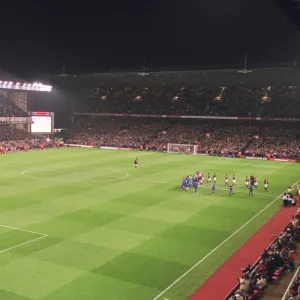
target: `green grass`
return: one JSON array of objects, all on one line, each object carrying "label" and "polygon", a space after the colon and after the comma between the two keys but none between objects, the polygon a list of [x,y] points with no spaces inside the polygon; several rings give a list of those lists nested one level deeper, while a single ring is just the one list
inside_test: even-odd
[{"label": "green grass", "polygon": [[[4,155],[0,157],[0,186],[1,190],[0,207],[0,225],[11,226],[15,228],[0,227],[0,299],[11,300],[152,300],[198,262],[202,262],[157,299],[185,300],[231,255],[280,209],[281,200],[276,201],[240,230],[236,231],[274,200],[290,185],[299,180],[297,164],[292,164],[164,154],[111,151],[103,151],[96,149],[63,149],[50,151]],[[199,171],[218,174],[217,194],[212,197],[208,184],[197,195],[190,191],[183,193],[179,189],[181,177]],[[245,175],[256,175],[260,182],[261,191],[250,198],[243,186]],[[235,196],[230,197],[222,182],[226,173],[237,176],[238,185]],[[266,177],[270,183],[268,196],[262,192],[262,181]],[[137,155],[140,162],[140,169],[133,169],[133,161]],[[208,254],[226,239],[229,239],[213,253]]]}]

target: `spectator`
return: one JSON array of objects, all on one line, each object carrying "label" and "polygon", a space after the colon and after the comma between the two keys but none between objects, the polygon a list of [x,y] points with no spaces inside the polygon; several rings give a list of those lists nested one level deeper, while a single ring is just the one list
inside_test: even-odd
[{"label": "spectator", "polygon": [[240,278],[238,279],[239,283],[239,289],[245,291],[246,293],[249,289],[250,285],[250,280],[249,275],[245,274]]}]

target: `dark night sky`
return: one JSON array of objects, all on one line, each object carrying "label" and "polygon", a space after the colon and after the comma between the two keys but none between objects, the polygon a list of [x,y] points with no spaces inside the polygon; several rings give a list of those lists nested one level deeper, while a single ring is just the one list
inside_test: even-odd
[{"label": "dark night sky", "polygon": [[243,54],[247,51],[251,62],[278,62],[300,60],[300,33],[269,0],[214,0],[204,1],[154,0],[150,1],[122,0],[103,1],[99,0],[71,1],[41,0],[21,1],[12,0],[1,3],[1,23],[0,68],[23,76],[44,73],[59,73],[64,63],[68,72],[83,72],[142,67],[145,56],[150,66],[188,66],[197,65],[203,67],[211,65],[243,65]]}]

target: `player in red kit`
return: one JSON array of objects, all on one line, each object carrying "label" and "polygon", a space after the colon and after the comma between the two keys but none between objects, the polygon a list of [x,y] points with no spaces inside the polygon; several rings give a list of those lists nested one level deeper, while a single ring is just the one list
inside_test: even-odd
[{"label": "player in red kit", "polygon": [[268,192],[268,182],[266,178],[264,181],[264,191],[267,192]]},{"label": "player in red kit", "polygon": [[245,183],[245,187],[248,188],[249,186],[249,179],[246,175]]},{"label": "player in red kit", "polygon": [[226,173],[225,180],[225,186],[228,186],[228,177]]}]

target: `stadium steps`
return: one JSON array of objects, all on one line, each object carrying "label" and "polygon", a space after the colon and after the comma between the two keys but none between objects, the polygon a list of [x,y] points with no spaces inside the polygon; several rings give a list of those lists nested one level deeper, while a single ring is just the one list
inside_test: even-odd
[{"label": "stadium steps", "polygon": [[[275,283],[277,284],[269,284],[267,289],[263,292],[264,295],[262,299],[267,300],[282,300],[282,298],[292,279],[294,275],[294,272],[285,271],[284,277],[283,275],[280,280]],[[297,270],[297,269],[300,264],[300,255],[296,255],[295,266],[295,270]]]}]

